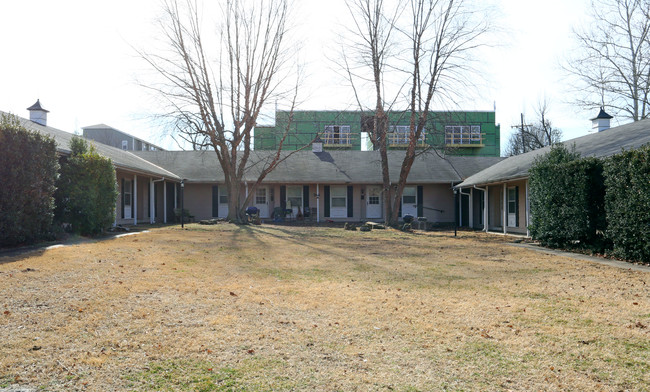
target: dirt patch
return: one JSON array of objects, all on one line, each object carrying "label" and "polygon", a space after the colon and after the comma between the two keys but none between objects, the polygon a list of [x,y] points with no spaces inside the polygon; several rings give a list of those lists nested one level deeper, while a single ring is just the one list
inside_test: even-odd
[{"label": "dirt patch", "polygon": [[445,232],[407,234],[391,230],[353,232],[335,228],[188,224],[185,231],[177,227],[156,229],[144,234],[47,250],[37,254],[0,258],[0,333],[3,337],[0,359],[0,388],[15,384],[50,390],[188,390],[544,390],[648,390],[650,376],[650,275],[508,246],[505,239],[481,233],[459,232],[459,238]]}]

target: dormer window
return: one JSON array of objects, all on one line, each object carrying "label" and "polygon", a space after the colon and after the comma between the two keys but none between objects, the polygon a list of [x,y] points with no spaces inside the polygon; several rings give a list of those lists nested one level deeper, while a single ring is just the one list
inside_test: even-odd
[{"label": "dormer window", "polygon": [[322,137],[323,143],[326,145],[351,145],[351,136],[350,138],[351,129],[349,125],[326,125]]},{"label": "dormer window", "polygon": [[[408,145],[410,136],[410,126],[404,125],[397,125],[395,126],[390,126],[388,132],[388,139],[389,145]],[[418,140],[418,144],[424,143],[426,130],[423,129]]]},{"label": "dormer window", "polygon": [[445,127],[445,144],[452,146],[477,146],[482,144],[481,125],[449,125]]}]

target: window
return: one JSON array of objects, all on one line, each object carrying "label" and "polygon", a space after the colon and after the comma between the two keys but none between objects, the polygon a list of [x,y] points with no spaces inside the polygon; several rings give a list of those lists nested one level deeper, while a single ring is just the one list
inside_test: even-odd
[{"label": "window", "polygon": [[122,140],[122,149],[124,150],[128,150],[128,141],[126,140]]},{"label": "window", "polygon": [[223,186],[225,187],[219,187],[219,203],[222,204],[228,204],[228,198],[227,189],[223,189],[227,187]]},{"label": "window", "polygon": [[350,125],[329,125],[325,127],[323,135],[323,140],[324,144],[345,145],[351,145],[350,132]]},{"label": "window", "polygon": [[335,208],[340,207],[347,208],[347,187],[331,187],[331,207]]},{"label": "window", "polygon": [[516,212],[516,196],[517,198],[516,191],[516,190],[513,186],[512,188],[508,188],[508,213],[511,214],[515,214]]},{"label": "window", "polygon": [[303,190],[301,186],[287,186],[287,207],[291,207],[302,208],[303,206],[303,202],[302,198],[303,194]]},{"label": "window", "polygon": [[[406,125],[397,125],[395,126],[389,126],[389,131],[388,139],[389,145],[400,145],[409,144],[410,126]],[[423,129],[418,140],[418,143],[424,143],[426,130]]]},{"label": "window", "polygon": [[403,197],[402,195],[403,204],[416,204],[416,195],[417,189],[414,187],[405,187],[403,191]]},{"label": "window", "polygon": [[445,127],[445,143],[449,145],[462,145],[481,144],[482,140],[481,135],[481,129],[480,125],[449,125]]}]

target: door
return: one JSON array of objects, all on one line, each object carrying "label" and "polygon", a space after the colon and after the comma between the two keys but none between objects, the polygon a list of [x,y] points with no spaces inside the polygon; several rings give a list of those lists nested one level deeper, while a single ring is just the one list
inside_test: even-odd
[{"label": "door", "polygon": [[132,181],[125,179],[124,182],[124,189],[122,190],[123,196],[124,219],[132,219]]},{"label": "door", "polygon": [[417,217],[417,187],[413,186],[411,187],[405,187],[402,196],[402,216],[409,214],[413,216],[413,217]]},{"label": "door", "polygon": [[366,213],[366,217],[369,219],[378,219],[382,218],[382,196],[381,187],[377,186],[372,186],[367,188]]},{"label": "door", "polygon": [[517,214],[517,191],[516,187],[508,187],[507,214],[507,227],[517,227],[517,218],[516,220]]},{"label": "door", "polygon": [[269,218],[268,191],[267,187],[258,187],[256,190],[254,205],[259,211],[259,218]]},{"label": "door", "polygon": [[229,212],[227,187],[225,186],[219,186],[218,188],[219,198],[218,211],[219,217],[227,217]]}]

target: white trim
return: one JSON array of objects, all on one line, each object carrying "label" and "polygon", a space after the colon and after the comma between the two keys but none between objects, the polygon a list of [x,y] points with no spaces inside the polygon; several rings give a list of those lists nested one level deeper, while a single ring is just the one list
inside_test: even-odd
[{"label": "white trim", "polygon": [[525,188],[525,211],[526,215],[525,217],[526,221],[526,225],[527,235],[529,238],[530,234],[529,228],[530,220],[530,214],[529,193],[529,183],[527,178]]},{"label": "white trim", "polygon": [[155,185],[153,178],[150,178],[149,187],[149,202],[150,206],[149,210],[150,220],[150,224],[153,224],[155,220],[154,212],[155,210],[155,199],[154,195]]},{"label": "white trim", "polygon": [[502,216],[502,223],[503,233],[506,234],[507,232],[507,188],[506,183],[503,183],[503,195]]}]

